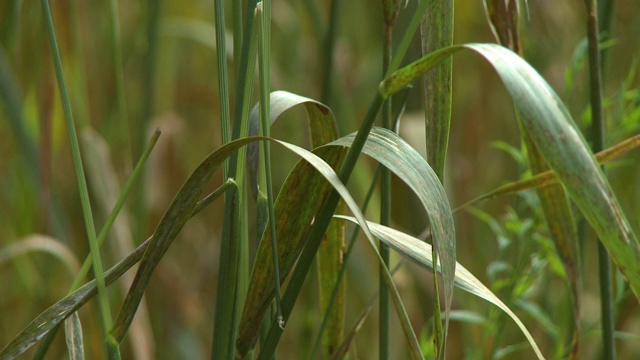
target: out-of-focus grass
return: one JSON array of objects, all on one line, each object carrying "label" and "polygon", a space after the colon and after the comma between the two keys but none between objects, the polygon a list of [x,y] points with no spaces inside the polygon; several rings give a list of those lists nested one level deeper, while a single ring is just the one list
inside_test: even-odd
[{"label": "out-of-focus grass", "polygon": [[[160,127],[164,134],[152,156],[144,187],[148,219],[128,218],[131,225],[144,224],[143,236],[150,234],[185,178],[206,154],[221,144],[214,50],[200,39],[214,39],[212,29],[197,24],[213,24],[212,1],[163,1],[154,79],[156,99],[149,119],[142,119],[144,98],[144,74],[149,4],[120,1],[119,16],[127,116],[131,129],[145,134],[123,134],[118,105],[108,2],[77,2],[74,20],[68,2],[52,2],[54,21],[79,129],[92,127],[104,137],[111,151],[119,182],[123,185],[131,170],[128,164],[140,154],[128,154],[126,149],[142,149],[144,144],[127,144],[129,140],[147,139],[153,128]],[[9,0],[0,2],[0,90],[0,250],[34,233],[53,235],[81,260],[88,252],[65,129],[41,8]],[[535,302],[564,332],[572,319],[566,290],[531,193],[498,199],[479,205],[494,223],[464,212],[456,216],[458,260],[500,296],[511,275],[539,271],[538,277],[516,277],[533,281],[525,300]],[[218,256],[222,203],[216,203],[186,225],[176,244],[159,265],[147,293],[156,358],[201,358],[208,357]],[[508,98],[494,73],[474,57],[463,55],[454,59],[453,112],[446,185],[453,206],[517,178],[524,169],[506,154],[488,145],[497,139],[517,146],[519,137]],[[333,83],[335,90],[327,104],[334,110],[342,135],[357,129],[380,78],[382,45],[380,7],[351,0],[342,4],[337,29]],[[581,2],[531,2],[521,20],[525,57],[564,98],[576,120],[580,120],[588,103],[586,65],[578,66],[571,91],[566,91],[565,73],[584,33]],[[321,46],[307,8],[298,1],[276,1],[273,5],[271,87],[320,99],[322,79]],[[0,263],[0,315],[0,346],[4,346],[36,315],[65,294],[72,281],[64,267],[47,255],[31,254]],[[640,3],[627,1],[617,3],[611,36],[617,43],[609,49],[604,89],[610,146],[639,131],[640,114],[639,75],[629,76],[640,45]],[[319,321],[315,278],[310,276],[278,349],[285,359],[308,355]],[[638,152],[631,152],[609,169],[610,180],[635,231],[640,231]],[[356,245],[349,276],[347,314],[358,314],[376,288],[377,264],[360,243]],[[395,275],[410,317],[419,331],[433,314],[422,300],[431,296],[431,279],[424,271],[410,266]],[[454,42],[493,42],[480,2],[457,2]],[[584,275],[583,324],[585,330],[581,353],[585,358],[597,358],[600,350],[595,338],[599,328],[596,275]],[[417,235],[426,225],[426,217],[401,183],[393,179],[393,226]],[[617,299],[617,330],[638,334],[638,306],[633,297],[619,295]],[[81,311],[87,357],[98,359],[101,343],[93,304]],[[519,314],[546,352],[552,354],[557,341],[525,305]],[[449,341],[482,347],[484,327],[453,322]],[[485,303],[456,291],[453,308],[471,309],[495,321],[500,315],[487,310]],[[287,120],[273,129],[272,135],[302,144],[307,141],[303,130]],[[402,126],[406,130],[421,122],[420,92],[413,90]],[[372,358],[375,352],[367,340],[376,336],[373,327],[364,327],[354,341],[361,358]],[[359,167],[350,184],[355,198],[363,198],[372,168]],[[293,162],[279,160],[279,150],[274,150],[273,170],[277,189]],[[522,340],[507,320],[498,336],[499,348]],[[584,240],[582,268],[589,274],[596,260],[592,238]],[[620,358],[632,358],[640,353],[637,341],[623,339],[618,341]],[[411,0],[399,15],[396,34],[401,34],[417,2]],[[392,315],[391,348],[404,345],[401,332]],[[321,25],[327,26],[329,9],[328,1],[316,5]],[[527,248],[536,247],[530,255],[518,253],[519,248],[500,248],[505,239]],[[51,351],[55,359],[65,352],[63,337],[58,336]],[[96,206],[95,220],[100,228],[108,215]],[[176,21],[199,30],[196,35],[176,29]],[[119,260],[114,249],[105,251],[108,266]],[[449,347],[449,357],[462,357],[464,349]],[[418,136],[414,147],[422,149],[424,136]],[[416,59],[420,51],[416,46],[407,58]],[[216,174],[213,187],[222,184],[222,177]],[[125,341],[123,357],[131,353]],[[120,303],[124,293],[112,295]],[[376,217],[378,204],[369,213]],[[139,126],[148,121],[148,130]]]}]

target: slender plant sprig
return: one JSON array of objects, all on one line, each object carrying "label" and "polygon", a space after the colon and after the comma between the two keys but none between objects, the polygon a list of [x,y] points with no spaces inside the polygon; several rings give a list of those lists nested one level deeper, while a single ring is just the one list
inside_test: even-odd
[{"label": "slender plant sprig", "polygon": [[[220,99],[220,116],[222,139],[222,145],[229,143],[231,140],[231,126],[230,103],[228,75],[228,69],[226,57],[225,23],[224,4],[224,0],[215,1],[214,7],[215,17],[216,49],[217,47],[216,55],[218,75],[218,91]],[[223,168],[223,178],[227,178],[228,172],[228,163],[225,161]],[[234,43],[234,51],[236,51],[236,47]]]},{"label": "slender plant sprig", "polygon": [[[390,355],[390,296],[382,269],[381,268],[379,278],[379,359],[389,359]],[[383,44],[382,65],[383,75],[387,72],[392,59],[393,45],[393,31],[399,10],[399,0],[381,0],[383,19]],[[386,226],[390,226],[391,222],[391,171],[387,168],[382,166],[380,174],[380,190],[381,194],[380,217],[380,224]],[[382,127],[386,129],[392,130],[392,98],[388,97],[382,105]],[[380,266],[390,267],[390,248],[381,241],[379,241],[379,251],[384,263]]]},{"label": "slender plant sprig", "polygon": [[337,30],[338,17],[341,1],[342,0],[332,0],[331,3],[329,17],[329,23],[322,42],[324,53],[324,67],[322,74],[324,75],[323,80],[321,94],[321,102],[328,104],[331,97],[333,82],[333,60],[335,48],[335,42]]},{"label": "slender plant sprig", "polygon": [[[143,168],[157,142],[160,135],[160,130],[156,129],[145,150],[124,187],[117,201],[109,215],[97,238],[98,246],[102,246],[108,234],[130,193],[133,187],[141,176],[143,172]],[[77,274],[68,293],[70,294],[78,289],[86,277],[93,263],[91,256],[88,256],[85,260]],[[41,342],[33,359],[43,359],[47,352],[60,326],[51,330]]]},{"label": "slender plant sprig", "polygon": [[[597,152],[603,150],[605,129],[604,118],[602,103],[603,99],[602,90],[601,65],[599,38],[598,13],[595,0],[585,0],[587,20],[587,33],[588,45],[590,98],[591,112],[591,127],[589,137],[592,144],[592,151]],[[616,352],[614,336],[615,328],[611,260],[603,243],[597,238],[598,259],[602,324],[603,354],[603,359],[612,360],[616,358]]]},{"label": "slender plant sprig", "polygon": [[[245,252],[248,240],[246,221],[247,211],[246,194],[241,190],[246,188],[245,183],[245,149],[241,149],[231,156],[228,165],[228,177],[234,179],[240,185],[235,189],[231,189],[225,193],[225,209],[221,243],[220,248],[220,262],[219,266],[212,350],[211,359],[233,359],[235,355],[235,342],[240,305],[238,301],[238,280],[241,270],[239,270],[243,245]],[[249,103],[251,98],[257,49],[258,27],[254,25],[254,12],[257,1],[251,0],[248,5],[244,31],[238,76],[236,83],[236,91],[232,140],[238,139],[247,135],[248,127]],[[221,1],[216,3],[221,11],[223,8]]]},{"label": "slender plant sprig", "polygon": [[110,0],[111,30],[111,40],[113,48],[113,57],[115,72],[115,85],[117,108],[117,115],[119,119],[121,128],[121,134],[124,138],[125,158],[125,163],[131,169],[131,156],[133,156],[131,149],[131,145],[130,132],[127,111],[124,70],[121,40],[121,36],[119,20],[118,0]]},{"label": "slender plant sprig", "polygon": [[[452,98],[452,58],[448,58],[423,75],[425,118],[426,146],[426,155],[427,161],[444,185],[445,166],[451,118]],[[440,49],[453,45],[453,17],[454,11],[453,0],[444,0],[440,1],[431,1],[421,26],[421,43],[423,56]],[[440,299],[437,272],[433,271],[434,307],[434,331],[435,355],[437,359],[445,359],[446,341],[448,326],[448,313],[452,299],[452,290],[444,286],[445,315],[444,328],[442,324]],[[434,255],[433,260],[435,269],[440,256],[438,243],[434,242],[433,247]]]},{"label": "slender plant sprig", "polygon": [[[263,0],[256,6],[256,13],[259,20],[260,35],[259,52],[260,96],[260,121],[262,136],[266,137],[270,137],[270,49],[271,19],[271,0]],[[281,300],[280,277],[278,261],[277,241],[276,232],[276,221],[274,211],[274,199],[271,168],[270,143],[266,141],[262,142],[263,150],[264,167],[266,179],[267,201],[267,205],[270,228],[273,259],[275,292],[277,319],[280,326],[284,328],[285,323],[282,315]]]},{"label": "slender plant sprig", "polygon": [[[333,190],[323,205],[306,239],[306,244],[301,253],[296,267],[292,275],[283,299],[282,308],[285,322],[290,315],[305,278],[309,271],[319,247],[325,231],[331,219],[339,201],[339,194]],[[383,94],[377,91],[367,113],[352,145],[348,151],[343,164],[340,169],[338,175],[342,183],[347,183],[349,179],[383,102]],[[398,69],[408,49],[425,11],[429,1],[423,0],[419,5],[410,22],[397,49],[387,72],[385,78]],[[264,358],[272,355],[282,333],[282,329],[276,324],[272,324],[271,328],[259,355]]]},{"label": "slender plant sprig", "polygon": [[41,0],[42,5],[46,20],[50,43],[53,54],[54,65],[63,107],[68,134],[70,142],[76,178],[77,178],[80,197],[91,256],[93,259],[93,268],[98,290],[98,296],[99,310],[102,332],[106,344],[107,352],[110,358],[120,358],[118,343],[108,339],[108,331],[112,324],[111,312],[109,307],[108,296],[104,279],[104,274],[93,218],[89,197],[76,131],[64,78],[59,50],[57,44],[54,26],[48,0]]}]

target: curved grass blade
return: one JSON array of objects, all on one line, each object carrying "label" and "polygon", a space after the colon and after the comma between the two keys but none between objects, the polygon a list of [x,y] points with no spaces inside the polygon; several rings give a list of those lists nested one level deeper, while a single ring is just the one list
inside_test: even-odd
[{"label": "curved grass blade", "polygon": [[[408,257],[418,264],[432,271],[433,269],[432,246],[416,238],[394,229],[377,224],[372,222],[368,222],[371,233],[403,255]],[[455,272],[454,283],[459,288],[473,294],[494,304],[510,316],[521,330],[529,342],[538,359],[545,359],[532,336],[516,315],[495,295],[485,286],[470,272],[464,268],[461,264],[457,263]],[[339,215],[335,217],[352,222],[356,223],[355,219],[351,217]],[[437,271],[442,272],[441,266],[437,266]]]},{"label": "curved grass blade", "polygon": [[[363,150],[364,153],[374,158],[389,169],[399,178],[406,182],[419,198],[428,215],[433,241],[439,248],[438,255],[444,269],[442,273],[444,286],[445,310],[445,324],[448,323],[448,315],[453,293],[453,280],[455,271],[456,255],[455,228],[451,210],[446,195],[439,178],[419,153],[394,132],[379,128],[373,128]],[[350,146],[356,135],[353,134],[335,141],[329,145]]]},{"label": "curved grass blade", "polygon": [[[362,224],[366,223],[354,200],[328,164],[338,166],[346,154],[346,146],[323,148],[326,162],[316,163],[319,158],[313,159],[308,151],[305,160],[313,164],[313,168],[304,163],[299,163],[290,174],[276,203],[278,246],[281,281],[283,280],[291,269],[304,245],[302,241],[313,226],[316,216],[331,193],[331,186],[337,191]],[[238,354],[242,357],[254,346],[259,326],[274,295],[273,270],[271,266],[273,254],[269,245],[269,232],[265,232],[264,237],[258,249],[244,311],[241,319],[238,338],[236,342]],[[384,271],[387,284],[391,289],[392,299],[399,314],[403,330],[409,342],[412,358],[422,358],[418,343],[394,284],[388,271]],[[364,232],[377,256],[379,257],[375,243],[365,226]],[[330,186],[315,173],[320,170],[323,177],[330,181]],[[262,349],[260,357],[269,357],[269,350]],[[305,206],[298,206],[301,202]]]},{"label": "curved grass blade", "polygon": [[535,144],[568,193],[597,233],[613,259],[629,283],[636,297],[640,299],[640,246],[609,185],[582,136],[577,129],[570,115],[557,95],[534,69],[514,53],[503,47],[491,44],[470,44],[461,46],[455,46],[437,51],[397,71],[379,85],[382,97],[388,96],[402,88],[429,69],[440,60],[462,49],[469,49],[478,53],[491,63],[504,83],[522,117],[523,124]]},{"label": "curved grass blade", "polygon": [[[304,97],[285,91],[275,91],[270,94],[270,110],[269,121],[272,125],[283,112],[300,105],[304,105],[306,109],[312,149],[323,145],[337,138],[338,134],[337,124],[331,110],[325,105],[312,99]],[[331,291],[337,282],[337,276],[342,263],[345,239],[342,224],[332,222],[327,229],[325,238],[320,247],[317,259],[320,288],[321,310],[325,312]],[[344,328],[344,314],[346,291],[346,284],[341,284],[336,307],[330,313],[329,326],[331,330],[323,339],[324,348],[330,353],[342,340],[342,335]],[[250,180],[254,197],[258,194],[257,180],[258,148],[255,144],[248,144],[248,157]],[[249,135],[256,135],[259,129],[259,103],[253,109],[249,118]],[[344,204],[339,204],[336,213],[343,213]]]},{"label": "curved grass blade", "polygon": [[[270,94],[270,124],[272,124],[286,111],[299,105],[304,105],[307,111],[310,135],[312,148],[318,147],[336,139],[338,136],[338,131],[335,118],[330,108],[318,101],[292,93],[285,91],[275,91]],[[258,143],[252,143],[247,146],[247,161],[249,169],[249,179],[254,198],[257,196],[258,187],[257,174],[259,158],[258,154],[259,148]],[[259,104],[256,104],[252,110],[249,117],[249,136],[259,135],[260,123]]]}]

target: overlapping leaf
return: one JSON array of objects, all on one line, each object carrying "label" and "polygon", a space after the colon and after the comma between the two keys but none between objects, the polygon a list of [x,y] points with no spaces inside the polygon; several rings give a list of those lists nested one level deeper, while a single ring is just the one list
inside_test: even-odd
[{"label": "overlapping leaf", "polygon": [[570,196],[595,230],[616,264],[627,279],[636,297],[640,298],[640,246],[607,181],[595,160],[593,155],[558,96],[535,70],[518,56],[506,48],[492,44],[469,44],[469,45],[449,47],[435,52],[397,71],[381,84],[380,91],[383,96],[388,96],[400,90],[439,61],[463,49],[473,50],[483,56],[496,70],[511,96],[522,118],[522,122],[533,141]]},{"label": "overlapping leaf", "polygon": [[[400,253],[410,258],[417,263],[428,269],[433,271],[432,246],[416,238],[394,229],[371,222],[367,222],[372,234],[395,249]],[[457,262],[455,272],[454,283],[457,287],[493,303],[511,317],[521,330],[531,345],[539,360],[544,358],[535,341],[524,325],[514,313],[495,295],[485,286],[470,272]],[[355,219],[345,216],[335,216],[339,218],[356,223]],[[442,270],[438,263],[437,270],[440,273]]]}]

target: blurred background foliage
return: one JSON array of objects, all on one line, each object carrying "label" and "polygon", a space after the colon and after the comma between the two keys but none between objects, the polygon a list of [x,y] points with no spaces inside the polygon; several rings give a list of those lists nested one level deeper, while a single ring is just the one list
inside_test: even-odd
[{"label": "blurred background foliage", "polygon": [[[137,187],[129,204],[126,229],[137,244],[148,237],[184,180],[206,154],[221,145],[216,79],[213,1],[119,2],[119,18],[126,101],[126,118],[118,110],[111,22],[108,2],[56,1],[51,3],[62,59],[79,133],[94,129],[106,142],[116,181],[122,186],[155,127],[163,133],[148,165],[143,185]],[[88,252],[78,196],[42,11],[32,1],[4,0],[0,4],[0,243],[2,249],[35,233],[52,235],[82,260]],[[547,355],[564,353],[573,319],[563,270],[532,191],[495,199],[456,214],[458,260],[519,313]],[[528,167],[520,148],[518,129],[511,102],[491,67],[467,53],[454,57],[453,110],[446,186],[452,207],[524,175]],[[218,201],[189,223],[160,265],[146,293],[154,343],[149,345],[156,359],[205,358],[209,353],[223,203]],[[530,0],[520,13],[524,56],[557,91],[582,129],[589,124],[584,8],[581,1]],[[332,95],[327,104],[334,110],[342,136],[356,130],[381,79],[382,29],[380,4],[369,1],[344,1],[338,18]],[[324,80],[322,38],[326,30],[330,1],[274,1],[273,6],[272,87],[320,100]],[[622,0],[616,2],[604,69],[608,147],[640,132],[640,96],[637,66],[640,43],[640,1]],[[55,257],[37,252],[24,256],[0,257],[0,344],[7,344],[34,316],[65,295],[73,277]],[[454,297],[455,314],[448,343],[450,358],[480,358],[492,347],[511,358],[510,345],[524,341],[514,325],[486,303],[457,290]],[[316,279],[310,276],[279,348],[283,358],[298,358],[309,352],[320,319]],[[599,316],[594,238],[587,229],[581,245],[583,277],[582,356],[598,359]],[[414,326],[427,340],[431,315],[431,275],[409,263],[395,277]],[[640,231],[640,154],[635,150],[609,167],[609,178],[635,231]],[[359,244],[349,269],[347,325],[351,323],[377,288],[377,263]],[[640,356],[640,320],[637,301],[627,293],[619,277],[616,313],[620,359]],[[455,10],[455,43],[494,42],[481,1],[458,1]],[[425,215],[401,181],[393,180],[393,227],[418,235],[427,225]],[[424,136],[420,86],[412,88],[399,132],[422,153]],[[81,309],[89,359],[98,357],[100,338],[93,305]],[[152,6],[160,6],[158,37],[150,88],[144,74],[150,66],[148,28]],[[271,135],[307,146],[307,131],[296,122],[279,121]],[[372,161],[363,160],[349,186],[357,200],[363,198],[374,170]],[[273,163],[276,186],[282,183],[296,159],[274,147]],[[376,350],[370,343],[376,329],[364,327],[354,342],[360,358],[372,358]],[[395,34],[400,36],[417,1],[409,1],[400,14]],[[64,340],[58,335],[50,358],[63,357]],[[121,256],[108,244],[105,257],[109,266]],[[101,192],[95,175],[88,174],[92,195]],[[400,332],[392,330],[393,349],[403,345]],[[416,59],[420,52],[417,38],[407,61]],[[108,215],[95,205],[98,227]],[[83,144],[83,154],[99,143],[95,139]],[[377,217],[379,200],[375,199],[368,213]],[[117,304],[123,297],[122,289],[110,292]],[[227,48],[232,70],[233,48],[229,34]],[[144,109],[150,92],[154,95],[149,110]],[[217,174],[212,188],[221,185],[222,177]],[[305,116],[301,109],[284,116]]]}]

